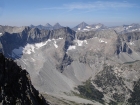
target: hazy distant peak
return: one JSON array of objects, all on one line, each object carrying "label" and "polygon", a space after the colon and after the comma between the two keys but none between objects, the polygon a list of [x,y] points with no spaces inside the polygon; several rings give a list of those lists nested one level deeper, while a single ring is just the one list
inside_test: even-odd
[{"label": "hazy distant peak", "polygon": [[58,23],[56,23],[53,27],[53,29],[58,29],[64,27],[62,26]]},{"label": "hazy distant peak", "polygon": [[54,28],[56,26],[62,26],[58,23],[54,24]]},{"label": "hazy distant peak", "polygon": [[44,26],[48,27],[52,27],[53,26],[48,23]]},{"label": "hazy distant peak", "polygon": [[84,22],[83,22],[79,24],[75,27],[73,28],[84,29],[87,25],[88,27],[88,24]]},{"label": "hazy distant peak", "polygon": [[88,24],[84,22],[80,23],[79,25],[88,26]]},{"label": "hazy distant peak", "polygon": [[33,27],[35,25],[32,24],[28,27]]}]

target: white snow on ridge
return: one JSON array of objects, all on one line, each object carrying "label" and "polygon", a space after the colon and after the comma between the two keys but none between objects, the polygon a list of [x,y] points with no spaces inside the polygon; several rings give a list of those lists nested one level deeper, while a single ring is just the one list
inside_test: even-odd
[{"label": "white snow on ridge", "polygon": [[134,29],[131,31],[137,31],[139,29]]},{"label": "white snow on ridge", "polygon": [[87,28],[91,28],[92,27],[86,26]]},{"label": "white snow on ridge", "polygon": [[[13,49],[12,53],[12,57],[19,56],[19,57],[23,54],[31,54],[33,51],[35,54],[35,49],[38,49],[44,46],[49,42],[53,41],[53,43],[56,49],[57,47],[58,49],[58,45],[56,43],[56,39],[51,39],[53,40],[49,39],[47,41],[34,44],[28,44],[24,47],[20,47],[17,49]],[[64,38],[59,38],[59,39],[63,39]],[[57,40],[58,40],[58,39],[57,39]]]},{"label": "white snow on ridge", "polygon": [[52,41],[50,39],[45,42],[36,43],[35,46],[37,49],[44,46],[50,41]]},{"label": "white snow on ridge", "polygon": [[69,46],[68,50],[71,50],[76,49],[76,46]]},{"label": "white snow on ridge", "polygon": [[60,40],[64,38],[60,38],[56,39],[51,39],[53,40],[49,39],[47,41],[39,43],[36,43],[35,45],[37,49],[44,46],[49,42],[54,41],[54,45],[57,49],[58,47],[57,43],[56,45],[56,40]]},{"label": "white snow on ridge", "polygon": [[82,41],[83,40],[76,40],[76,42],[78,46],[82,46],[84,44],[82,43],[88,44],[86,40]]},{"label": "white snow on ridge", "polygon": [[96,28],[97,29],[101,27],[97,25]]},{"label": "white snow on ridge", "polygon": [[81,30],[81,28],[78,28],[78,30]]},{"label": "white snow on ridge", "polygon": [[82,30],[89,31],[89,29],[88,29],[84,29]]},{"label": "white snow on ridge", "polygon": [[1,36],[3,34],[1,33],[0,33]]},{"label": "white snow on ridge", "polygon": [[34,53],[35,45],[29,44],[28,43],[25,47],[24,49],[23,47],[23,53],[27,54],[31,54],[33,51]]}]

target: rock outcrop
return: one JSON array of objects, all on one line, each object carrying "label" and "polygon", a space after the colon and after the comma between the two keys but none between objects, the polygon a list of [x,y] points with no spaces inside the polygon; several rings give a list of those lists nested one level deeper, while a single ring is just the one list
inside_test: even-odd
[{"label": "rock outcrop", "polygon": [[21,67],[17,66],[17,64],[10,59],[5,58],[0,52],[0,105],[49,105],[45,100],[41,94],[35,89],[31,83],[29,74],[28,74],[26,70],[22,70]]},{"label": "rock outcrop", "polygon": [[8,55],[11,55],[12,50],[16,48],[23,47],[27,44],[29,43],[32,44],[41,42],[46,41],[49,39],[56,39],[61,38],[65,39],[65,44],[64,49],[65,51],[68,47],[68,46],[72,44],[72,40],[76,39],[75,38],[75,32],[69,28],[67,27],[62,28],[54,30],[40,30],[37,28],[35,28],[25,27],[24,30],[22,30],[21,32],[11,33],[7,32],[10,31],[9,29],[8,31],[2,30],[5,31],[2,35],[0,37],[0,51],[3,52],[6,57],[15,59]]}]

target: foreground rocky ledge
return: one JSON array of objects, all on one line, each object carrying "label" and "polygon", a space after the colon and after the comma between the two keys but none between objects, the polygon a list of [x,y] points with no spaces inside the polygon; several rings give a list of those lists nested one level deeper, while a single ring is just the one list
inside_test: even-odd
[{"label": "foreground rocky ledge", "polygon": [[45,100],[43,96],[39,94],[39,92],[35,89],[31,83],[29,74],[28,74],[26,70],[22,70],[21,67],[17,66],[17,64],[10,59],[5,58],[3,55],[3,54],[0,53],[0,105],[49,105]]}]

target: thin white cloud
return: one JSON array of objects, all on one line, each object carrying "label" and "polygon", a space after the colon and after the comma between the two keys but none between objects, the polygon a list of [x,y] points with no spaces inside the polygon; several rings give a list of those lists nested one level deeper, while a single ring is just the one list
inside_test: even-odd
[{"label": "thin white cloud", "polygon": [[115,2],[101,1],[95,1],[97,2],[82,3],[75,3],[77,2],[69,4],[64,4],[60,7],[55,7],[45,8],[41,8],[38,10],[57,10],[61,9],[68,10],[76,10],[74,9],[81,10],[85,10],[100,9],[111,9],[115,8],[113,9],[122,8],[130,8],[138,6],[135,4],[130,3],[125,1],[126,2]]}]

